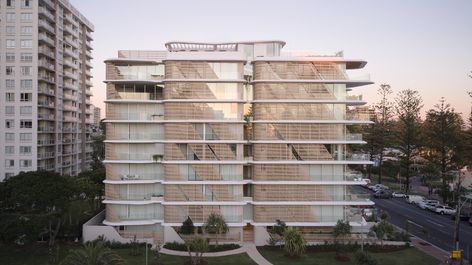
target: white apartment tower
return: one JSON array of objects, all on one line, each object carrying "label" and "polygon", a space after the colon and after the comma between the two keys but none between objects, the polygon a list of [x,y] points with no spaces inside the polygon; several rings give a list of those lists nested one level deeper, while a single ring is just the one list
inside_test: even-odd
[{"label": "white apartment tower", "polygon": [[86,169],[91,158],[89,127],[94,119],[90,108],[91,84],[91,46],[93,25],[66,0],[0,0],[0,162],[0,180],[13,176],[22,171],[47,170],[69,175],[75,175]]},{"label": "white apartment tower", "polygon": [[106,144],[106,215],[103,223],[114,229],[115,237],[108,233],[109,239],[134,238],[168,242],[182,240],[176,232],[184,220],[190,217],[196,226],[201,226],[211,212],[222,214],[231,229],[221,240],[235,242],[250,241],[260,245],[267,244],[268,230],[278,218],[291,226],[300,227],[307,240],[316,240],[321,231],[328,232],[339,219],[348,220],[354,227],[362,221],[360,208],[373,205],[369,198],[357,194],[351,187],[365,183],[354,179],[349,173],[351,166],[360,166],[371,163],[366,155],[353,152],[348,146],[365,143],[361,135],[349,133],[349,125],[370,123],[369,114],[357,107],[365,104],[361,96],[349,94],[357,87],[372,83],[366,75],[354,79],[347,73],[364,67],[366,61],[345,59],[342,55],[323,56],[312,53],[282,53],[283,41],[252,41],[254,42],[209,43],[168,42],[165,51],[118,51],[118,58],[107,59]]}]

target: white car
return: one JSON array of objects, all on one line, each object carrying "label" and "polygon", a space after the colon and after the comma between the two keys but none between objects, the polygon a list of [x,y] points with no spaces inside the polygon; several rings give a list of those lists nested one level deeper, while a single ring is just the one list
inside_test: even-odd
[{"label": "white car", "polygon": [[450,215],[454,215],[456,212],[456,210],[448,206],[440,205],[439,205],[435,208],[434,212],[438,213],[442,215],[446,214]]},{"label": "white car", "polygon": [[426,199],[422,196],[416,195],[407,195],[406,198],[407,202],[411,204],[418,204]]},{"label": "white car", "polygon": [[392,197],[399,198],[405,198],[406,196],[404,193],[400,192],[393,192],[392,195]]}]

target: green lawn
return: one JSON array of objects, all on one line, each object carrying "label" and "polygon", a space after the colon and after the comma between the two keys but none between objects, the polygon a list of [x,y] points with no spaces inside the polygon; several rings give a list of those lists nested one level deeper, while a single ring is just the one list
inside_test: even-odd
[{"label": "green lawn", "polygon": [[[42,244],[29,245],[31,246],[21,247],[0,245],[0,265],[49,265],[48,260],[48,254],[47,245]],[[216,265],[220,264],[229,265],[256,265],[246,254],[239,254],[225,257],[205,258],[208,265]],[[134,256],[130,255],[132,249],[115,249],[116,252],[125,260],[127,265],[145,265],[145,250],[143,246],[139,256]],[[165,255],[162,254],[158,265],[184,265],[188,264],[189,257],[185,257]],[[59,260],[62,260],[70,249],[78,248],[80,245],[65,244],[61,246],[59,250]],[[149,265],[156,265],[155,260],[153,260],[150,251],[149,253]]]},{"label": "green lawn", "polygon": [[[307,253],[298,259],[291,259],[285,256],[285,254],[282,250],[278,249],[258,248],[259,252],[269,261],[275,265],[318,265],[337,265],[356,264],[352,253],[347,254],[351,257],[351,261],[347,262],[340,262],[335,260],[335,252],[325,252],[317,253],[319,252]],[[379,265],[434,265],[439,264],[439,261],[432,257],[414,248],[409,248],[407,249],[384,253],[369,253],[377,260]]]}]

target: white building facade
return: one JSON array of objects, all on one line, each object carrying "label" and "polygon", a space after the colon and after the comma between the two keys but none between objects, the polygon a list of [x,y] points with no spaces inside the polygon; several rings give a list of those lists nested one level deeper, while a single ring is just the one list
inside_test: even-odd
[{"label": "white building facade", "polygon": [[222,240],[230,242],[250,241],[259,245],[266,244],[269,228],[278,219],[301,229],[307,240],[320,230],[329,231],[339,219],[348,220],[355,226],[361,223],[360,208],[374,205],[368,198],[357,194],[350,187],[364,183],[349,177],[350,166],[369,165],[368,156],[350,151],[349,145],[365,144],[361,135],[349,133],[349,125],[370,123],[369,113],[357,107],[365,104],[361,97],[348,93],[356,87],[373,83],[366,78],[356,80],[349,78],[347,71],[363,68],[366,62],[361,60],[349,60],[339,56],[322,56],[314,54],[285,53],[280,50],[286,44],[281,41],[256,41],[256,42],[210,43],[171,42],[166,44],[167,51],[118,51],[118,58],[107,59],[106,144],[106,215],[103,223],[114,228],[122,238],[136,237],[150,241],[169,242],[180,238],[178,228],[189,216],[196,226],[201,226],[210,213],[220,213],[231,228]]},{"label": "white building facade", "polygon": [[1,0],[0,5],[0,135],[0,180],[16,175],[22,171],[47,170],[69,175],[76,175],[87,168],[91,158],[89,130],[93,117],[90,107],[91,87],[91,46],[93,25],[66,0]]}]

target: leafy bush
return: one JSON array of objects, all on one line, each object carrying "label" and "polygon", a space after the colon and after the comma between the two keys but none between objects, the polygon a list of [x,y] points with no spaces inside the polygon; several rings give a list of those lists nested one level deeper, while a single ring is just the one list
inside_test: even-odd
[{"label": "leafy bush", "polygon": [[183,222],[179,232],[182,234],[187,235],[193,234],[195,230],[195,226],[194,226],[193,222],[189,216],[188,217],[184,222]]},{"label": "leafy bush", "polygon": [[[240,248],[241,246],[237,244],[221,244],[217,246],[215,245],[209,245],[208,253],[209,252],[217,252],[231,250]],[[169,242],[171,243],[166,243],[163,247],[170,250],[183,251],[187,251],[187,247],[186,244],[175,242]]]},{"label": "leafy bush", "polygon": [[358,250],[357,252],[356,250],[355,256],[356,264],[359,265],[376,265],[379,263],[373,257],[366,252],[365,252]]},{"label": "leafy bush", "polygon": [[284,249],[290,257],[298,257],[305,252],[306,246],[306,242],[298,228],[290,227],[285,230],[284,235]]}]

